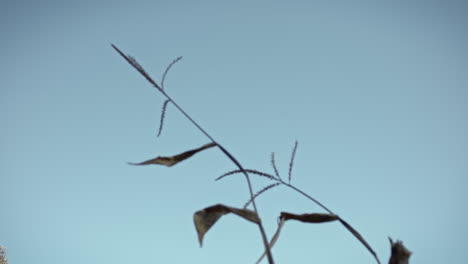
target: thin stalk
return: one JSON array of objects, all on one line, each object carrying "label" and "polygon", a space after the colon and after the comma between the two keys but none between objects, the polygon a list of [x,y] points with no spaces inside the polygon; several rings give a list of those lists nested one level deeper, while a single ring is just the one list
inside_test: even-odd
[{"label": "thin stalk", "polygon": [[220,144],[207,132],[203,128],[186,112],[163,90],[159,89],[159,90],[183,115],[200,131],[209,139],[214,143],[215,143],[220,150],[239,168],[244,175],[246,179],[249,191],[250,196],[252,200],[252,204],[255,212],[260,220],[259,224],[258,224],[264,245],[267,252],[267,257],[270,264],[274,264],[274,262],[270,249],[268,245],[268,239],[261,220],[258,211],[256,204],[251,181],[250,177],[246,171],[237,159],[227,150]]},{"label": "thin stalk", "polygon": [[116,45],[111,44],[112,47],[131,65],[144,77],[180,111],[190,122],[219,148],[239,169],[244,175],[246,179],[254,211],[257,215],[260,220],[258,224],[260,231],[267,255],[268,260],[270,264],[275,264],[269,246],[268,239],[261,220],[258,211],[255,201],[255,199],[251,182],[249,175],[237,159],[228,151],[221,145],[208,133],[186,112],[154,81],[144,70],[142,66],[137,63],[135,59],[126,55],[115,46]]},{"label": "thin stalk", "polygon": [[304,196],[318,205],[326,211],[331,214],[337,216],[340,223],[344,226],[367,248],[374,257],[378,264],[381,264],[380,260],[375,252],[371,247],[357,231],[352,226],[339,216],[337,215],[317,200],[301,190],[294,186],[289,183],[284,182],[282,179],[275,179],[284,185],[292,189],[300,194]]},{"label": "thin stalk", "polygon": [[[380,260],[375,252],[362,236],[361,234],[342,218],[336,214],[316,199],[289,183],[285,182],[282,178],[273,176],[273,175],[258,171],[254,170],[246,170],[256,175],[266,177],[278,183],[290,188],[318,205],[330,214],[337,216],[339,222],[350,232],[363,244],[374,257],[378,264],[380,264]],[[216,179],[217,180],[229,175],[230,175],[242,172],[240,170],[236,170],[224,174]]]},{"label": "thin stalk", "polygon": [[317,200],[301,190],[294,186],[290,184],[283,181],[281,181],[282,184],[294,190],[302,195],[306,197],[314,202],[326,211],[331,214],[335,215],[335,213],[334,213],[324,205]]}]

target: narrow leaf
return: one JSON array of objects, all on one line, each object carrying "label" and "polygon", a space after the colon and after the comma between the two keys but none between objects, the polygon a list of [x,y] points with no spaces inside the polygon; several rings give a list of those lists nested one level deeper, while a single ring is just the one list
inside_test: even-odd
[{"label": "narrow leaf", "polygon": [[[266,173],[250,169],[245,169],[246,172],[249,173],[260,176],[265,177],[271,180],[277,180],[273,175]],[[215,181],[217,181],[222,179],[225,177],[236,174],[240,173],[244,173],[240,170],[234,170],[229,172],[228,172],[216,178]]]},{"label": "narrow leaf", "polygon": [[160,123],[158,131],[157,137],[159,137],[162,131],[164,123],[165,115],[168,104],[171,101],[167,100],[166,100],[163,105],[161,113]]},{"label": "narrow leaf", "polygon": [[292,172],[293,164],[295,157],[295,156],[297,149],[298,143],[296,140],[295,143],[292,153],[290,162],[289,166],[288,179],[289,184],[291,182]]},{"label": "narrow leaf", "polygon": [[200,245],[201,247],[203,243],[203,238],[206,233],[219,219],[222,216],[229,213],[233,213],[245,219],[254,223],[259,224],[260,220],[255,212],[247,209],[240,209],[226,206],[221,204],[218,204],[213,206],[208,207],[196,212],[194,215],[194,221],[195,227],[197,232]]},{"label": "narrow leaf", "polygon": [[128,163],[131,165],[144,165],[155,164],[159,165],[172,166],[186,159],[199,152],[212,147],[216,146],[216,144],[214,143],[209,143],[199,148],[187,151],[177,155],[168,157],[161,157],[161,156],[139,163]]},{"label": "narrow leaf", "polygon": [[360,234],[357,230],[356,230],[350,225],[347,222],[340,218],[338,218],[338,219],[342,225],[346,227],[359,241],[363,244],[374,257],[379,264],[380,264],[380,261],[376,253]]},{"label": "narrow leaf", "polygon": [[329,222],[334,221],[338,219],[338,216],[331,214],[318,214],[320,213],[304,214],[298,215],[285,212],[281,212],[281,214],[280,218],[284,218],[286,220],[295,220],[308,223],[318,223]]},{"label": "narrow leaf", "polygon": [[250,203],[260,195],[268,190],[273,188],[281,184],[278,182],[269,185],[265,187],[256,193],[255,193],[253,197],[248,200],[245,204],[243,208],[247,208]]},{"label": "narrow leaf", "polygon": [[[269,244],[269,248],[271,249],[274,245],[278,239],[280,233],[284,225],[285,221],[290,220],[296,220],[308,223],[318,223],[329,222],[334,221],[338,219],[338,216],[331,214],[320,214],[316,213],[310,214],[303,214],[299,215],[285,212],[281,212],[278,227]],[[266,252],[263,253],[263,254],[255,264],[259,264],[266,254]]]}]

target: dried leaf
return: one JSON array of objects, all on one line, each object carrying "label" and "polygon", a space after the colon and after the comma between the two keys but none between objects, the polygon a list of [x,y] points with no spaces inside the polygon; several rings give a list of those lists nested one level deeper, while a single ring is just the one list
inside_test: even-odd
[{"label": "dried leaf", "polygon": [[8,261],[6,255],[5,249],[1,244],[0,247],[0,264],[8,264]]},{"label": "dried leaf", "polygon": [[338,218],[338,219],[342,225],[346,227],[359,241],[363,244],[374,257],[379,264],[380,264],[380,261],[377,255],[373,249],[371,247],[359,233],[357,230],[356,230],[350,225],[347,222],[340,218]]},{"label": "dried leaf", "polygon": [[[293,214],[285,212],[281,212],[277,230],[271,240],[269,244],[269,248],[271,249],[273,247],[277,240],[284,224],[286,220],[296,220],[308,223],[318,223],[329,222],[334,221],[338,219],[338,216],[331,214],[320,214],[316,213],[308,214],[300,214],[302,215]],[[256,263],[260,263],[263,258],[265,257],[266,253],[265,251],[263,254]]]},{"label": "dried leaf", "polygon": [[155,164],[159,165],[172,166],[190,157],[198,152],[202,151],[209,148],[216,146],[216,144],[214,143],[209,143],[199,148],[187,151],[177,155],[168,157],[160,157],[160,156],[150,160],[144,161],[140,163],[128,163],[131,165],[144,165]]},{"label": "dried leaf", "polygon": [[218,220],[222,216],[229,213],[233,213],[245,219],[254,223],[259,224],[260,220],[255,212],[247,209],[239,209],[219,204],[212,206],[208,207],[196,212],[194,215],[194,222],[197,232],[200,245],[201,247],[203,242],[203,238],[206,233]]},{"label": "dried leaf", "polygon": [[286,220],[292,220],[290,219],[297,220],[302,222],[311,223],[318,223],[329,222],[334,221],[338,219],[338,216],[331,214],[320,214],[316,213],[308,214],[300,214],[302,215],[293,214],[285,212],[281,212],[281,214],[280,218],[284,218]]},{"label": "dried leaf", "polygon": [[389,236],[389,240],[391,245],[391,256],[389,262],[389,264],[407,264],[409,263],[409,259],[412,253],[412,252],[407,249],[403,244],[403,242],[398,240],[395,243]]}]

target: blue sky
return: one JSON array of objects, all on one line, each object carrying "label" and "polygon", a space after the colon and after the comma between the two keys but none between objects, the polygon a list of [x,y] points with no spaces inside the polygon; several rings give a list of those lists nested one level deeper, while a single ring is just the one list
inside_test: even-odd
[{"label": "blue sky", "polygon": [[[203,249],[199,247],[192,219],[194,211],[219,202],[240,208],[249,196],[243,177],[233,177],[214,183],[214,178],[235,167],[217,149],[210,149],[175,167],[131,167],[127,161],[141,161],[160,155],[175,154],[209,142],[173,108],[169,107],[162,137],[155,138],[163,98],[109,46],[113,43],[136,58],[158,81],[170,61],[180,55],[185,57],[168,75],[166,89],[208,132],[234,154],[245,167],[271,172],[270,152],[276,152],[278,167],[284,176],[287,172],[290,153],[295,140],[300,141],[292,176],[294,184],[325,204],[359,230],[385,264],[390,254],[387,236],[402,240],[413,253],[412,263],[464,263],[467,258],[467,199],[468,69],[467,4],[462,1],[53,1],[6,1],[0,4],[0,120],[1,124],[0,191],[2,214],[0,221],[0,243],[7,248],[10,263],[217,263],[253,263],[263,250],[256,226],[233,216],[226,216],[206,235]],[[319,263],[375,263],[371,255],[343,228],[336,223],[317,225],[287,222],[273,253],[277,263],[303,263],[305,259]],[[281,211],[296,213],[323,212],[318,206],[279,186],[257,199],[261,215],[270,238],[276,227],[276,219]],[[270,182],[254,177],[254,188],[258,190]]]}]

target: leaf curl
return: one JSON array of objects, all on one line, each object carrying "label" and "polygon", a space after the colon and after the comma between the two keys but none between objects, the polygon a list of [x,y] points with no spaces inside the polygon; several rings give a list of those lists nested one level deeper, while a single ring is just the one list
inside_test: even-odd
[{"label": "leaf curl", "polygon": [[[288,220],[295,220],[308,223],[321,223],[334,221],[338,220],[338,216],[331,214],[321,214],[317,213],[307,214],[294,214],[286,212],[281,212],[277,229],[271,240],[270,241],[269,246],[270,250],[274,245],[278,239],[285,222]],[[256,264],[259,264],[266,254],[266,252],[264,252],[257,261]]]},{"label": "leaf curl", "polygon": [[200,245],[201,247],[203,244],[203,239],[205,235],[212,226],[224,215],[231,213],[235,214],[247,220],[256,224],[260,224],[260,220],[257,214],[253,211],[246,209],[240,209],[232,207],[227,206],[222,204],[218,204],[211,206],[195,212],[193,217],[195,226],[197,232]]},{"label": "leaf curl", "polygon": [[128,163],[131,165],[149,165],[151,164],[168,166],[169,167],[174,165],[184,160],[189,158],[195,154],[206,149],[216,146],[216,144],[214,143],[208,143],[198,148],[190,150],[174,156],[165,157],[159,156],[155,158],[138,163]]}]

